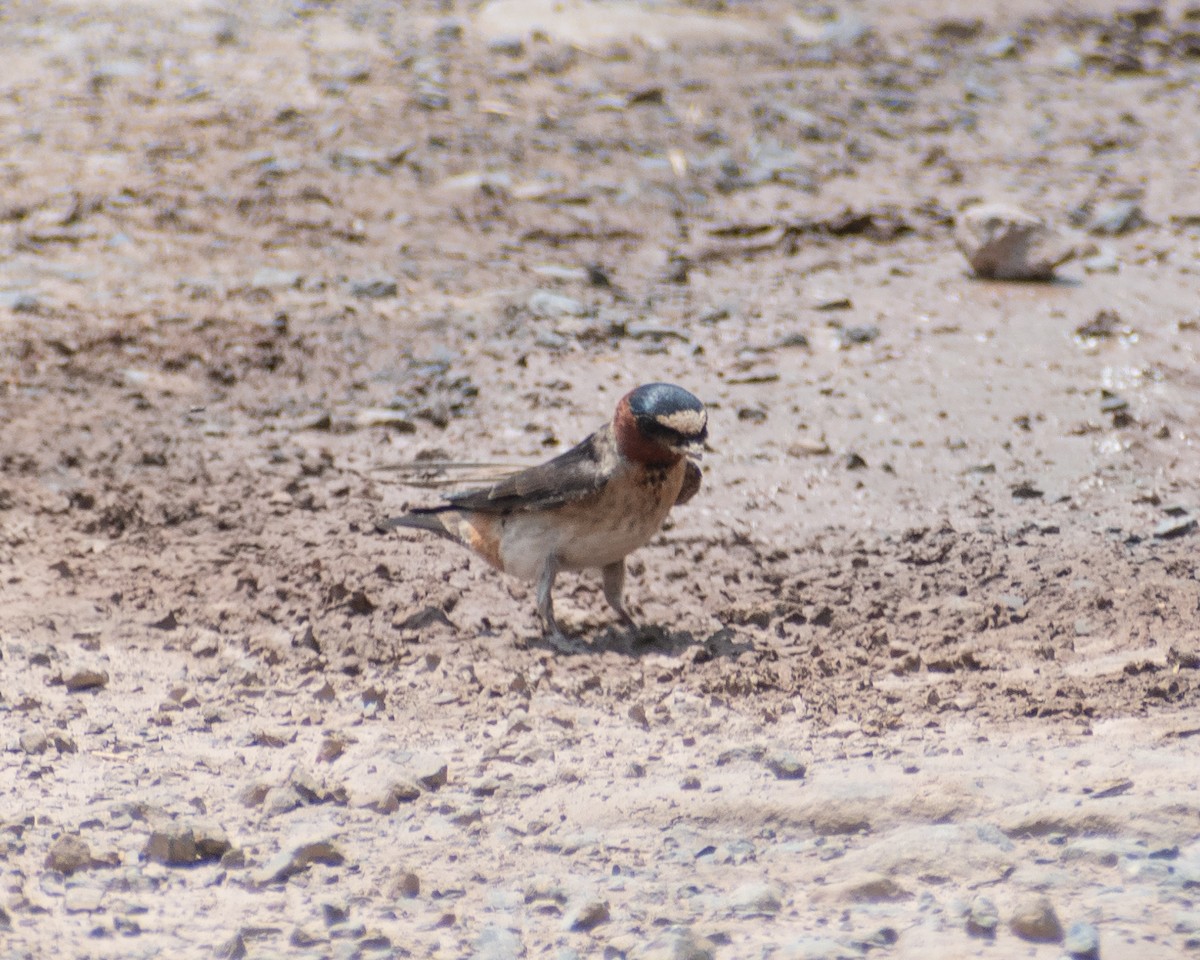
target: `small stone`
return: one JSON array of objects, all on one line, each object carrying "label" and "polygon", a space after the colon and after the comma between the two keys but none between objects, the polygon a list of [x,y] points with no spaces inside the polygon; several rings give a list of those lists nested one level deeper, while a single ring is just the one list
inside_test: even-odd
[{"label": "small stone", "polygon": [[1197,518],[1185,515],[1177,517],[1170,517],[1157,524],[1153,530],[1153,536],[1159,539],[1170,539],[1182,536],[1195,530],[1197,526]]},{"label": "small stone", "polygon": [[734,890],[730,897],[730,904],[734,911],[742,915],[766,915],[771,916],[777,914],[782,909],[782,897],[778,889],[768,883],[751,882],[740,886]]},{"label": "small stone", "polygon": [[45,867],[68,876],[92,866],[94,863],[88,843],[76,834],[63,834],[52,843],[45,859]]},{"label": "small stone", "polygon": [[1086,273],[1117,273],[1120,268],[1120,261],[1116,252],[1109,247],[1101,247],[1098,252],[1083,259],[1081,263]]},{"label": "small stone", "polygon": [[232,851],[232,845],[225,831],[216,824],[206,821],[194,821],[191,826],[197,857],[200,862],[222,860]]},{"label": "small stone", "polygon": [[955,240],[977,276],[987,279],[1006,280],[1050,280],[1057,266],[1075,257],[1075,249],[1045,224],[1042,219],[1017,207],[1000,203],[985,203],[968,208],[956,219]]},{"label": "small stone", "polygon": [[522,56],[525,51],[525,45],[520,35],[497,36],[488,42],[487,48],[490,53],[516,58]]},{"label": "small stone", "polygon": [[263,267],[256,271],[251,282],[253,288],[265,290],[284,290],[298,288],[302,281],[302,276],[298,271],[286,270],[268,267]]},{"label": "small stone", "polygon": [[1071,924],[1062,943],[1066,953],[1077,960],[1098,960],[1100,951],[1099,932],[1095,925],[1082,921],[1078,921]]},{"label": "small stone", "polygon": [[66,669],[63,674],[63,683],[68,691],[73,692],[102,688],[109,682],[109,676],[107,672],[94,665],[88,664],[77,664]]},{"label": "small stone", "polygon": [[256,879],[259,886],[277,882],[284,881],[308,868],[312,863],[320,863],[336,867],[344,862],[344,856],[331,839],[323,836],[314,836],[292,841],[264,866],[259,872]]},{"label": "small stone", "polygon": [[177,823],[170,823],[165,826],[155,830],[151,834],[142,852],[142,857],[149,861],[169,866],[190,865],[197,862],[198,854],[194,832],[191,828]]},{"label": "small stone", "polygon": [[1145,225],[1146,221],[1139,204],[1132,201],[1121,201],[1099,207],[1092,216],[1090,229],[1094,233],[1112,236],[1124,234]]},{"label": "small stone", "polygon": [[392,279],[378,279],[374,279],[353,281],[350,286],[350,291],[353,296],[365,299],[383,299],[397,297],[399,290],[398,282]]},{"label": "small stone", "polygon": [[1042,896],[1027,898],[1020,902],[1009,922],[1010,930],[1018,937],[1033,942],[1061,942],[1064,936],[1061,924],[1049,899]]},{"label": "small stone", "polygon": [[420,895],[420,881],[418,875],[411,871],[401,871],[395,877],[390,887],[390,895],[394,898],[399,897],[407,899],[413,899]]},{"label": "small stone", "polygon": [[304,948],[317,946],[328,942],[329,938],[323,931],[311,926],[297,926],[292,931],[288,939],[289,946]]},{"label": "small stone", "polygon": [[448,781],[448,766],[445,760],[435,754],[424,754],[414,758],[412,764],[412,773],[419,784],[425,788],[432,791],[446,785]]},{"label": "small stone", "polygon": [[349,905],[343,901],[323,901],[320,906],[323,920],[326,926],[331,926],[348,922],[350,915]]},{"label": "small stone", "polygon": [[572,931],[588,931],[611,918],[608,903],[597,898],[584,898],[567,911],[564,917],[563,924],[564,929]]},{"label": "small stone", "polygon": [[779,780],[799,780],[804,778],[806,774],[806,765],[791,753],[780,753],[768,756],[764,761],[764,766]]},{"label": "small stone", "polygon": [[354,806],[368,809],[383,814],[390,814],[395,812],[401,804],[416,800],[421,794],[421,789],[414,781],[402,779],[381,780],[376,779],[351,787],[351,801]]},{"label": "small stone", "polygon": [[235,932],[232,937],[217,946],[214,951],[214,957],[218,960],[243,960],[247,955],[247,948],[241,932]]},{"label": "small stone", "polygon": [[31,730],[21,735],[19,739],[20,748],[25,754],[33,756],[42,754],[48,749],[50,742],[48,735],[40,730]]},{"label": "small stone", "polygon": [[680,789],[684,791],[694,791],[701,789],[701,782],[699,778],[693,775],[690,775],[683,778],[680,783]]},{"label": "small stone", "polygon": [[646,946],[635,954],[637,960],[715,960],[715,945],[710,938],[698,934],[686,927],[673,927],[663,932]]},{"label": "small stone", "polygon": [[64,908],[69,913],[94,913],[102,909],[104,891],[102,887],[79,885],[67,886],[64,896]]},{"label": "small stone", "polygon": [[586,304],[576,299],[550,291],[538,290],[531,295],[528,302],[528,306],[531,312],[539,316],[549,318],[557,318],[565,316],[578,317],[586,317],[590,311]]},{"label": "small stone", "polygon": [[489,925],[480,932],[473,956],[474,960],[516,960],[525,955],[525,948],[518,933],[507,928],[494,925]]},{"label": "small stone", "polygon": [[972,936],[990,938],[994,937],[999,923],[999,913],[993,901],[984,896],[978,896],[971,902],[966,923],[967,932]]}]

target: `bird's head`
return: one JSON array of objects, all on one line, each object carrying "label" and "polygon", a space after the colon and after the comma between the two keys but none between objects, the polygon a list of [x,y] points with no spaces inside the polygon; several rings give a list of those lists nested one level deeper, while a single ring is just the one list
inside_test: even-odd
[{"label": "bird's head", "polygon": [[697,456],[707,438],[707,413],[702,401],[679,386],[663,383],[652,383],[638,387],[622,398],[617,407],[613,423],[619,450],[629,459],[648,464],[670,464],[685,456]]}]

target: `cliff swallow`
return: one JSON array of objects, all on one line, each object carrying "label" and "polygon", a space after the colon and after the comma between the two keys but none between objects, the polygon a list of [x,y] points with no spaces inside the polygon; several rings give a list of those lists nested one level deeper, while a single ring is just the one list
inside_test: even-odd
[{"label": "cliff swallow", "polygon": [[449,495],[444,504],[416,509],[386,522],[383,526],[424,529],[469,547],[499,570],[536,583],[537,608],[552,639],[565,640],[554,617],[552,591],[558,572],[600,568],[605,598],[626,626],[637,627],[623,603],[626,555],[647,543],[660,529],[671,507],[691,500],[701,485],[701,470],[692,458],[707,439],[707,413],[703,404],[689,392],[672,384],[652,383],[638,387],[620,399],[612,419],[573,448],[546,463],[518,472],[490,486]]}]

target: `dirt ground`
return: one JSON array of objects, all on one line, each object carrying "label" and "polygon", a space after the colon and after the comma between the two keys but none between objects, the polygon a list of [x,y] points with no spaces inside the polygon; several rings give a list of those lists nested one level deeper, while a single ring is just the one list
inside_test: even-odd
[{"label": "dirt ground", "polygon": [[[886,3],[617,2],[14,3],[0,19],[0,957],[844,958],[869,956],[1174,958],[1200,952],[1200,539],[1200,7],[1117,5]],[[531,590],[445,543],[376,529],[378,521],[480,472],[413,462],[532,464],[565,449],[604,421],[623,391],[651,379],[681,383],[710,406],[704,489],[634,561],[627,594],[648,627],[636,636],[616,628],[593,577],[561,577],[557,608],[583,650],[563,654],[541,638]],[[977,200],[1013,202],[1043,217],[1080,249],[1052,284],[973,280],[952,238],[956,218]]]}]

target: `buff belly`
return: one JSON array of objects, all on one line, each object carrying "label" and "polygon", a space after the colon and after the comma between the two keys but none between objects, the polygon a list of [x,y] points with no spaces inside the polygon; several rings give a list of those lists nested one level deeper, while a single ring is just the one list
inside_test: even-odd
[{"label": "buff belly", "polygon": [[498,519],[499,554],[503,571],[527,580],[537,580],[549,556],[557,555],[561,570],[578,570],[605,566],[618,561],[645,544],[658,532],[677,497],[683,480],[684,468],[682,464],[648,477],[640,472],[614,477],[598,495],[551,510],[512,514]]}]

